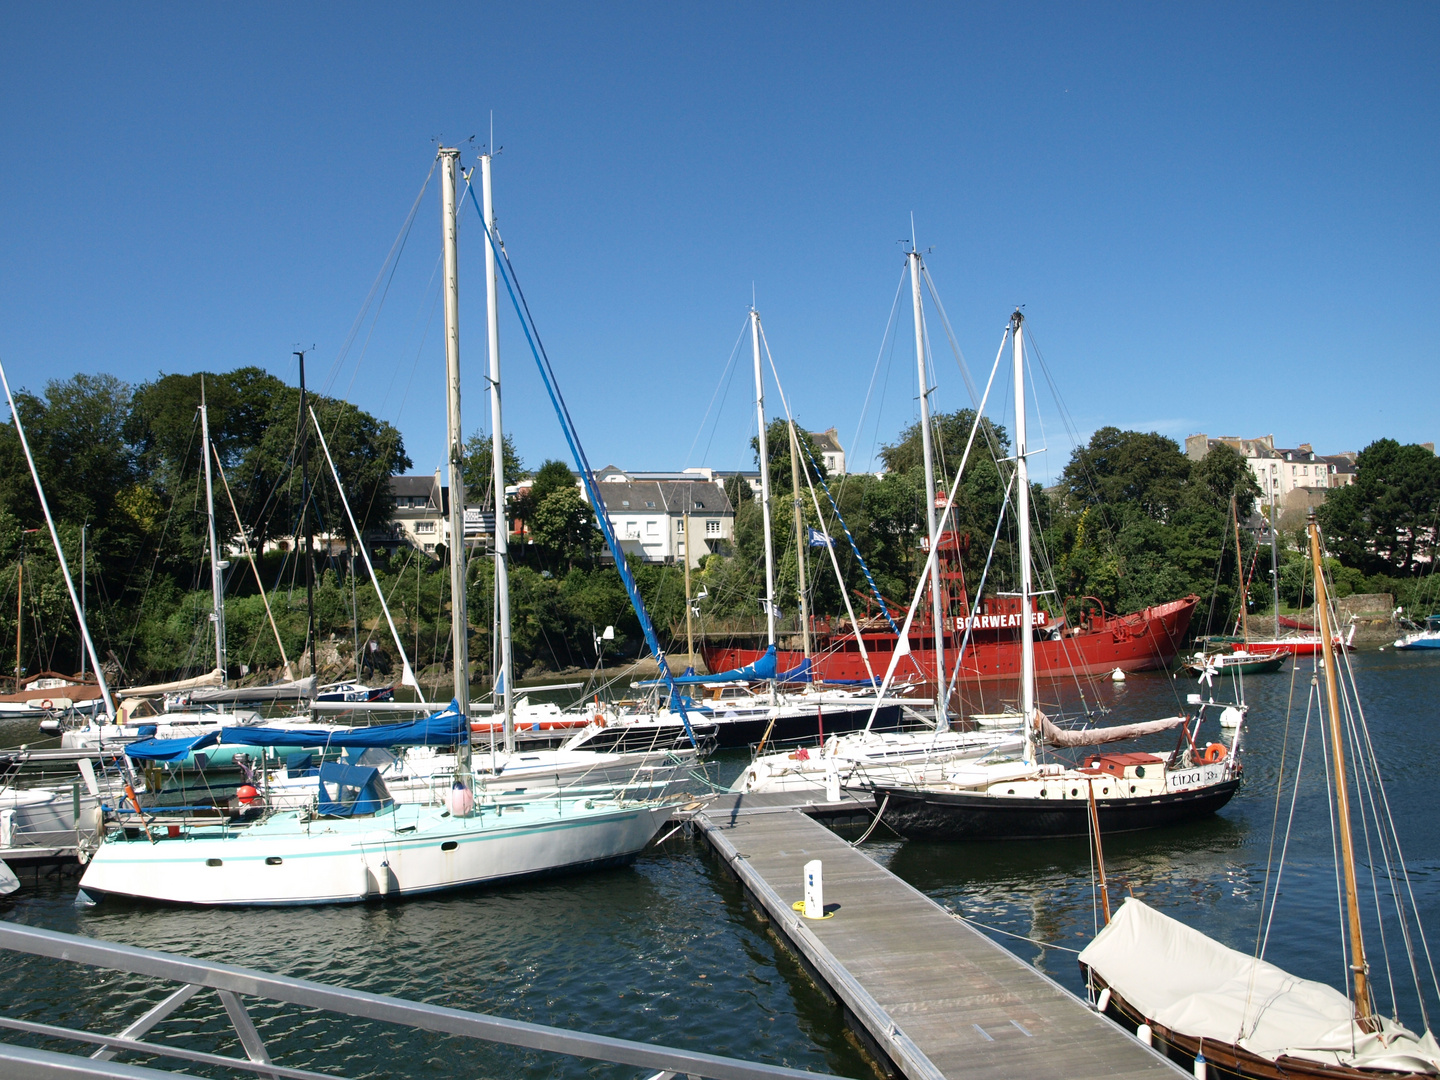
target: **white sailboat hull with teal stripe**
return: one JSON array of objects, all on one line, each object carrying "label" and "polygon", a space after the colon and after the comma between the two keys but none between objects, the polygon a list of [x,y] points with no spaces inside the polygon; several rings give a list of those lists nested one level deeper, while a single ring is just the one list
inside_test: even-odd
[{"label": "white sailboat hull with teal stripe", "polygon": [[559,799],[481,809],[465,818],[453,817],[440,806],[399,805],[373,816],[334,818],[282,812],[254,824],[238,827],[151,824],[153,841],[134,828],[113,831],[97,851],[80,882],[81,889],[93,899],[111,896],[196,905],[291,905],[359,902],[371,898],[402,897],[558,871],[624,863],[645,847],[670,815],[670,805]]}]

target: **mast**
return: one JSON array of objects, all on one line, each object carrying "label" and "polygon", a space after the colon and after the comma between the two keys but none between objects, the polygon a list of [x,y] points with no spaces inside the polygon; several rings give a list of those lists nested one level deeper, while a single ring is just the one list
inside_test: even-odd
[{"label": "mast", "polygon": [[[767,624],[767,644],[773,648],[776,643],[774,596],[774,574],[770,504],[770,483],[768,471],[768,444],[764,402],[764,393],[760,345],[760,322],[758,312],[752,307],[750,314],[751,319],[753,360],[758,426],[758,447],[766,578],[765,604]],[[776,681],[772,679],[770,683],[772,705],[777,703]]]},{"label": "mast", "polygon": [[794,520],[797,549],[797,580],[804,656],[807,661],[811,658],[812,648],[810,631],[805,559],[806,547],[802,499],[800,492],[800,469],[799,458],[800,448],[796,424],[793,418],[789,421],[789,430]]},{"label": "mast", "polygon": [[22,556],[17,568],[17,623],[15,677],[15,690],[17,694],[21,691],[22,669],[23,598],[23,535],[22,538]]},{"label": "mast", "polygon": [[215,625],[215,642],[216,668],[221,673],[222,686],[225,682],[227,666],[223,592],[223,567],[219,557],[214,502],[207,406],[205,401],[204,378],[202,374],[200,411],[202,432],[202,446],[207,504],[208,538],[211,567],[213,612],[212,619]]},{"label": "mast", "polygon": [[302,652],[302,661],[308,649],[311,675],[316,672],[313,563],[309,525],[310,489],[308,471],[308,428],[304,423],[307,407],[307,398],[304,363],[305,351],[297,351],[293,353],[299,360],[300,418],[301,429],[300,440],[300,462],[302,477],[302,502],[297,549],[301,548],[300,537],[304,540],[303,553],[306,585],[307,613],[305,648]]},{"label": "mast", "polygon": [[[87,601],[86,577],[87,573],[87,554],[86,535],[88,528],[88,520],[82,524],[81,543],[81,559],[80,592],[81,615],[82,619],[86,619]],[[81,649],[80,664],[80,674],[83,678],[86,672],[86,655]]]},{"label": "mast", "polygon": [[1241,554],[1241,546],[1240,533],[1238,525],[1238,512],[1236,496],[1232,494],[1231,499],[1232,517],[1236,547],[1237,571],[1239,583],[1240,618],[1244,642],[1248,644],[1249,639],[1248,632],[1247,593],[1245,571]]},{"label": "mast", "polygon": [[1322,565],[1318,528],[1312,508],[1309,515],[1308,527],[1315,584],[1315,604],[1323,651],[1336,798],[1336,811],[1339,824],[1350,946],[1350,954],[1357,1022],[1361,1030],[1369,1032],[1377,1029],[1372,1016],[1366,959],[1362,932],[1343,739],[1343,724],[1338,697],[1336,659],[1328,609],[1329,598]]},{"label": "mast", "polygon": [[[691,547],[688,506],[682,514],[684,551],[684,584],[686,599],[686,612],[687,667],[693,666],[693,613],[691,586]],[[687,492],[685,497],[688,503],[693,502],[693,492]]]},{"label": "mast", "polygon": [[[449,515],[454,693],[467,733],[469,716],[468,631],[464,537],[465,487],[463,473],[463,430],[461,425],[458,323],[458,257],[456,191],[459,149],[441,147],[439,151],[442,168],[442,210],[447,409],[447,439],[449,474]],[[470,748],[468,739],[458,747],[457,775],[468,788],[470,767]],[[497,430],[493,435],[498,441],[502,434]]]},{"label": "mast", "polygon": [[[493,244],[486,242],[485,247],[489,374],[492,430],[492,488],[494,493],[495,537],[494,541],[495,575],[494,580],[498,613],[500,648],[499,678],[502,690],[504,747],[507,753],[514,750],[513,692],[512,681],[513,656],[510,621],[510,602],[508,584],[508,524],[506,514],[499,343],[496,256]],[[493,238],[495,233],[491,168],[492,154],[480,155],[483,207],[486,227]]]},{"label": "mast", "polygon": [[1034,722],[1035,707],[1033,631],[1031,611],[1032,578],[1031,573],[1028,461],[1024,383],[1023,337],[1023,314],[1017,309],[1012,317],[1015,408],[1016,484],[1017,489],[1016,508],[1019,538],[1022,685],[1021,690],[1021,713],[1024,719],[1024,762],[1029,763],[1035,759]]},{"label": "mast", "polygon": [[1274,495],[1274,480],[1272,477],[1269,484],[1270,510],[1269,521],[1272,570],[1271,571],[1275,625],[1273,637],[1277,639],[1280,637],[1280,608],[1278,566],[1278,535],[1276,527],[1276,513]]},{"label": "mast", "polygon": [[[919,392],[920,414],[925,475],[927,533],[930,550],[938,551],[936,500],[928,375],[925,359],[923,317],[921,290],[921,261],[912,236],[912,248],[909,255]],[[944,641],[944,607],[938,553],[936,558],[931,561],[932,626],[934,633],[937,723],[943,728],[946,724]]]},{"label": "mast", "polygon": [[[84,645],[96,676],[108,716],[115,717],[115,708],[106,677],[100,665],[88,626],[84,619],[80,618],[81,610],[79,599],[58,534],[18,412],[2,364],[0,364],[0,385],[4,389],[7,400],[36,490],[37,496],[50,533],[60,568],[65,579],[74,610],[77,616]],[[129,759],[125,757],[126,769],[130,768]]]}]

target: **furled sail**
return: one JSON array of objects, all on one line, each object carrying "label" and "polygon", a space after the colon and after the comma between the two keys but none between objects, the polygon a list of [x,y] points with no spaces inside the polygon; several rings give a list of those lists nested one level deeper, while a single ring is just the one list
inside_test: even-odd
[{"label": "furled sail", "polygon": [[204,675],[193,678],[163,683],[123,688],[118,691],[118,695],[121,699],[136,697],[154,697],[169,693],[179,692],[209,687],[218,687],[223,685],[223,674],[218,668]]},{"label": "furled sail", "polygon": [[[750,665],[711,675],[674,676],[671,681],[677,685],[687,685],[726,682],[745,682],[770,680],[776,677],[777,669],[776,647],[771,644],[764,655]],[[634,685],[645,687],[667,685],[664,680],[648,680]]]},{"label": "furled sail", "polygon": [[1095,728],[1080,730],[1067,730],[1059,728],[1042,713],[1037,712],[1041,733],[1046,744],[1057,747],[1074,747],[1106,744],[1170,730],[1186,723],[1187,718],[1183,716],[1104,728]]},{"label": "furled sail", "polygon": [[298,729],[257,726],[224,727],[221,732],[222,742],[234,745],[304,748],[318,747],[343,748],[388,747],[406,745],[449,746],[466,741],[468,728],[456,702],[452,702],[445,710],[415,721],[347,729]]}]

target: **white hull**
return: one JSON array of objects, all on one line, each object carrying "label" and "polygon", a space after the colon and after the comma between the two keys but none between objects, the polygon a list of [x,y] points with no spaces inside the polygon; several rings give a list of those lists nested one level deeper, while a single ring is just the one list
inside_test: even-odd
[{"label": "white hull", "polygon": [[1019,733],[965,732],[925,733],[863,732],[829,737],[823,750],[799,750],[761,755],[740,776],[730,790],[750,793],[823,792],[834,781],[842,788],[866,788],[875,783],[913,782],[916,777],[938,782],[956,762],[975,760],[997,754],[1013,754],[1021,748],[1023,740]]},{"label": "white hull", "polygon": [[[670,806],[560,801],[486,808],[466,818],[453,817],[438,807],[400,806],[372,817],[304,819],[300,814],[279,814],[225,836],[219,827],[187,830],[177,838],[161,837],[154,843],[113,832],[93,858],[79,885],[92,898],[107,895],[197,905],[287,905],[345,903],[384,897],[402,897],[556,871],[623,862],[641,851],[668,818]],[[157,835],[165,833],[164,824],[151,827]]]}]

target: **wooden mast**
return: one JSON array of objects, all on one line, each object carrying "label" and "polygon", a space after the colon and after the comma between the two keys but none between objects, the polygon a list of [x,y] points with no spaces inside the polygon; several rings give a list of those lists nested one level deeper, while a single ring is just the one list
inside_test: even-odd
[{"label": "wooden mast", "polygon": [[1377,1031],[1371,1008],[1368,973],[1362,933],[1343,739],[1343,726],[1338,698],[1336,657],[1328,610],[1328,594],[1323,573],[1318,527],[1312,510],[1309,516],[1308,527],[1315,584],[1315,598],[1319,632],[1322,640],[1336,796],[1350,941],[1351,966],[1357,1022],[1363,1031]]}]

